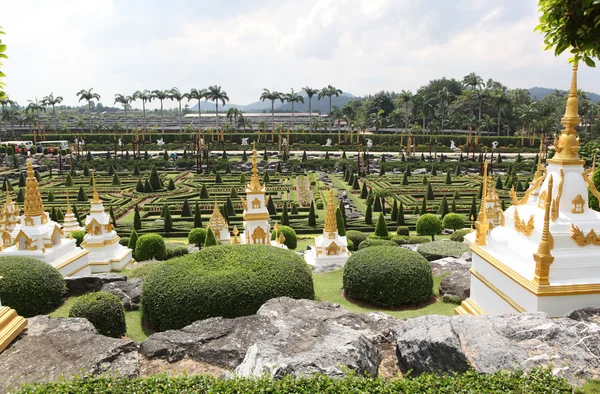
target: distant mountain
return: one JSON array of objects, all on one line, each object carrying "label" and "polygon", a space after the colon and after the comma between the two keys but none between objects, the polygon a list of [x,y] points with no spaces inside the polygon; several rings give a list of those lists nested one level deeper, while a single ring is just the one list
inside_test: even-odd
[{"label": "distant mountain", "polygon": [[[553,93],[556,89],[552,89],[540,87],[533,87],[528,90],[532,98],[536,100],[541,100],[546,96]],[[600,95],[595,93],[586,92],[588,98],[596,103],[600,102]],[[558,90],[565,93],[567,92],[563,90]]]}]

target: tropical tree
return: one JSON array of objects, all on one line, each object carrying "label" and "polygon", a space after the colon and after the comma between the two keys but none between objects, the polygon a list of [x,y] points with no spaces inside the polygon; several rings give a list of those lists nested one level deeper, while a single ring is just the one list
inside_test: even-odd
[{"label": "tropical tree", "polygon": [[472,89],[470,90],[474,90],[483,86],[484,86],[484,82],[482,78],[474,72],[471,72],[471,73],[464,77],[462,82],[465,87],[468,87]]},{"label": "tropical tree", "polygon": [[405,113],[404,111],[405,117],[404,116],[405,123],[405,132],[408,128],[409,115],[408,112],[408,103],[413,100],[413,95],[411,91],[409,90],[402,90],[399,95],[397,100],[397,104],[400,105],[400,104],[404,104],[405,108]]},{"label": "tropical tree", "polygon": [[294,129],[295,125],[295,121],[294,112],[295,112],[294,108],[294,104],[298,102],[304,103],[304,99],[302,96],[295,92],[293,88],[292,88],[290,93],[285,94],[285,100],[290,103],[291,103],[292,107],[292,129]]},{"label": "tropical tree", "polygon": [[221,102],[223,106],[228,102],[229,102],[229,98],[226,92],[222,90],[221,85],[213,85],[209,87],[207,95],[207,99],[215,102],[216,110],[216,129],[218,132],[218,114],[219,102]]},{"label": "tropical tree", "polygon": [[309,100],[309,130],[312,130],[312,98],[314,95],[319,93],[319,89],[314,89],[307,86],[306,85],[303,89],[303,90],[306,94]]},{"label": "tropical tree", "polygon": [[237,126],[245,131],[246,131],[248,127],[251,131],[252,127],[252,123],[250,119],[250,118],[242,116],[244,115],[240,113]]},{"label": "tropical tree", "polygon": [[77,101],[86,100],[88,104],[88,110],[89,130],[91,134],[92,132],[92,114],[91,105],[93,100],[100,100],[101,96],[97,93],[93,92],[93,87],[88,90],[82,89],[75,95],[79,97],[79,100]]},{"label": "tropical tree", "polygon": [[170,94],[169,91],[159,90],[153,90],[152,93],[152,99],[157,99],[160,101],[161,107],[161,127],[163,133],[164,131],[164,112],[163,101],[170,98]]},{"label": "tropical tree", "polygon": [[39,115],[40,111],[45,112],[46,112],[46,107],[44,101],[38,101],[36,97],[35,100],[36,101],[28,100],[29,103],[25,110],[26,113],[29,113],[34,115],[33,122],[36,127],[39,126]]},{"label": "tropical tree", "polygon": [[369,125],[376,128],[374,129],[378,132],[379,128],[383,127],[385,120],[385,115],[384,117],[385,112],[382,108],[376,113],[371,113],[369,117]]},{"label": "tropical tree", "polygon": [[424,133],[426,126],[426,119],[427,113],[433,109],[433,103],[437,97],[431,96],[425,96],[421,94],[415,94],[413,97],[413,101],[414,105],[413,110],[420,110],[422,117],[423,121],[422,126],[422,130]]},{"label": "tropical tree", "polygon": [[[322,98],[327,97],[329,98],[329,113],[331,113],[332,109],[332,97],[334,96],[339,97],[339,95],[343,93],[342,90],[338,89],[331,85],[327,85],[329,86],[323,88],[318,94],[318,101]],[[330,122],[330,126],[329,126],[331,129],[331,119]]]},{"label": "tropical tree", "polygon": [[194,99],[198,101],[198,112],[199,118],[198,123],[200,127],[201,121],[201,100],[203,99],[207,99],[208,90],[206,89],[198,89],[192,88],[189,94],[188,95],[188,100],[190,100]]},{"label": "tropical tree", "polygon": [[453,95],[447,88],[448,87],[444,87],[438,94],[437,98],[438,100],[438,106],[440,110],[441,122],[441,128],[442,134],[444,129],[445,111],[449,102]]},{"label": "tropical tree", "polygon": [[55,105],[59,104],[63,101],[63,97],[59,96],[54,96],[52,91],[49,96],[45,96],[42,100],[42,102],[44,102],[46,106],[51,106],[52,108],[53,115],[55,126],[56,128],[56,118]]},{"label": "tropical tree", "polygon": [[127,111],[130,107],[130,103],[134,100],[132,96],[126,96],[122,94],[115,94],[114,104],[115,102],[115,104],[119,103],[119,104],[123,105],[124,110],[125,114],[125,129],[126,133],[128,131],[127,124]]},{"label": "tropical tree", "polygon": [[260,97],[260,100],[263,101],[270,100],[272,105],[272,116],[271,127],[273,133],[274,131],[274,102],[277,100],[284,100],[282,93],[275,91],[271,91],[265,88],[263,88],[263,92]]},{"label": "tropical tree", "polygon": [[173,87],[169,92],[169,99],[171,100],[175,100],[178,102],[179,110],[179,115],[180,133],[184,132],[183,131],[182,122],[182,110],[181,103],[184,98],[188,98],[188,94],[186,93],[181,93],[181,92],[177,87]]},{"label": "tropical tree", "polygon": [[233,122],[234,128],[237,127],[238,123],[238,117],[242,116],[242,112],[237,108],[233,107],[228,110],[226,116],[227,118],[231,123],[233,119]]},{"label": "tropical tree", "polygon": [[500,136],[501,124],[501,117],[503,113],[505,108],[511,103],[508,94],[503,89],[497,89],[493,92],[492,96],[497,113],[497,135]]},{"label": "tropical tree", "polygon": [[146,89],[145,89],[141,91],[139,90],[134,93],[132,97],[134,101],[139,99],[142,100],[143,111],[144,129],[145,131],[146,127],[145,106],[146,102],[147,102],[151,101],[152,97],[152,92]]},{"label": "tropical tree", "polygon": [[[11,126],[12,136],[15,137],[14,122],[18,123],[21,116],[21,112],[15,109],[10,109],[6,110],[3,110],[2,115],[2,121],[9,123]],[[5,135],[6,137],[6,132]]]}]

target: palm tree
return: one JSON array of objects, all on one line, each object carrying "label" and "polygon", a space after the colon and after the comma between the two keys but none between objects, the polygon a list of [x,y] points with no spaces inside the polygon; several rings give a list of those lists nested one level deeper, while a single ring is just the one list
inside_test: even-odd
[{"label": "palm tree", "polygon": [[497,111],[497,136],[500,136],[501,122],[501,116],[504,111],[504,108],[510,104],[510,100],[507,93],[501,89],[497,89],[493,95],[494,100]]},{"label": "palm tree", "polygon": [[31,117],[27,120],[32,123],[37,130],[39,127],[39,111],[47,112],[46,111],[45,103],[42,101],[38,101],[36,97],[35,100],[36,101],[28,100],[29,103],[25,110],[26,114]]},{"label": "palm tree", "polygon": [[292,104],[292,129],[294,129],[295,125],[295,119],[294,115],[295,111],[294,108],[294,104],[298,102],[304,103],[304,99],[302,96],[295,92],[293,88],[292,88],[290,93],[285,94],[285,100]]},{"label": "palm tree", "polygon": [[243,128],[244,132],[248,128],[252,129],[252,123],[250,119],[250,118],[242,116],[244,115],[240,113],[238,122],[237,126]]},{"label": "palm tree", "polygon": [[179,109],[179,115],[180,133],[184,132],[183,131],[182,122],[182,113],[181,102],[183,99],[188,97],[188,93],[181,93],[179,89],[177,87],[173,87],[169,92],[169,99],[178,101]]},{"label": "palm tree", "polygon": [[493,130],[496,126],[496,120],[492,117],[486,114],[483,119],[482,124],[486,129],[489,135],[490,130]]},{"label": "palm tree", "polygon": [[188,95],[188,101],[194,99],[198,101],[198,112],[199,118],[198,123],[200,128],[201,122],[201,100],[207,98],[208,90],[206,89],[200,89],[192,88],[189,94]]},{"label": "palm tree", "polygon": [[6,106],[14,106],[18,103],[16,101],[10,100],[8,96],[3,97],[5,98],[0,98],[0,104],[2,107],[2,111],[3,113],[6,109]]},{"label": "palm tree", "polygon": [[134,101],[138,99],[142,99],[143,110],[144,130],[146,129],[145,105],[145,103],[151,101],[152,97],[152,92],[146,89],[142,91],[139,90],[134,93],[132,97]]},{"label": "palm tree", "polygon": [[117,103],[122,104],[125,112],[125,129],[126,133],[128,131],[127,126],[127,111],[130,106],[130,103],[134,100],[132,96],[125,96],[121,94],[115,94],[115,98],[114,102],[115,104]]},{"label": "palm tree", "polygon": [[[2,121],[10,123],[11,127],[12,134],[13,138],[15,136],[14,127],[14,123],[19,121],[19,119],[21,115],[20,111],[11,109],[7,109],[9,110],[3,110],[2,115]],[[5,132],[5,136],[6,138],[6,134]]]},{"label": "palm tree", "polygon": [[[336,88],[331,85],[328,85],[328,86],[322,89],[321,90],[318,94],[318,101],[322,98],[327,97],[329,98],[329,113],[331,113],[332,109],[332,97],[334,96],[339,97],[339,95],[343,93],[342,90]],[[330,121],[330,129],[331,127],[331,119]]]},{"label": "palm tree", "polygon": [[438,105],[440,109],[441,119],[441,131],[443,134],[444,126],[445,108],[447,105],[450,99],[453,95],[450,91],[448,91],[447,87],[444,87],[438,94],[437,99],[438,97]]},{"label": "palm tree", "polygon": [[263,87],[263,92],[260,97],[260,100],[263,101],[270,100],[272,104],[272,119],[271,124],[272,134],[274,131],[274,104],[275,100],[284,100],[282,93],[275,91],[269,91],[268,89],[264,88]]},{"label": "palm tree", "polygon": [[93,93],[93,87],[88,90],[82,89],[75,95],[79,97],[78,101],[85,100],[88,102],[89,127],[89,130],[91,134],[92,132],[92,127],[91,104],[92,100],[100,100],[101,96],[97,93]]},{"label": "palm tree", "polygon": [[207,99],[215,102],[216,110],[216,129],[218,132],[218,114],[219,102],[221,102],[223,106],[228,102],[229,102],[229,98],[226,92],[222,90],[220,85],[213,85],[208,88]]},{"label": "palm tree", "polygon": [[45,96],[42,100],[46,106],[51,106],[52,108],[53,115],[55,126],[56,128],[56,118],[55,105],[59,104],[63,101],[63,97],[59,96],[54,96],[52,91],[49,96]]},{"label": "palm tree", "polygon": [[238,116],[242,116],[242,114],[240,110],[234,107],[233,107],[228,110],[226,115],[227,119],[231,122],[233,118],[233,124],[234,130],[237,125],[238,121]]},{"label": "palm tree", "polygon": [[471,90],[475,90],[476,88],[480,88],[484,86],[484,82],[482,78],[474,72],[471,72],[471,73],[464,77],[462,82],[464,86],[472,88],[471,89]]},{"label": "palm tree", "polygon": [[163,101],[167,99],[169,99],[170,95],[168,91],[158,90],[153,90],[152,93],[152,99],[157,99],[160,101],[161,105],[161,127],[163,134],[164,132],[164,112]]},{"label": "palm tree", "polygon": [[398,104],[404,104],[405,106],[405,132],[407,131],[409,118],[408,113],[408,103],[413,100],[413,96],[410,90],[406,91],[407,90],[402,90],[399,95],[398,98]]},{"label": "palm tree", "polygon": [[307,86],[303,88],[303,90],[306,94],[309,100],[309,130],[312,130],[312,98],[314,95],[319,93],[319,89],[314,89]]},{"label": "palm tree", "polygon": [[380,110],[376,113],[371,113],[369,117],[369,122],[371,126],[375,127],[375,130],[378,131],[380,127],[382,127],[386,118],[384,116],[385,112],[384,110]]}]

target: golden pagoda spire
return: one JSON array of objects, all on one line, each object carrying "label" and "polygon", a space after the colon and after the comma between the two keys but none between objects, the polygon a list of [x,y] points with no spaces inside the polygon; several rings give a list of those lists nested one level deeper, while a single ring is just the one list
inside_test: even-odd
[{"label": "golden pagoda spire", "polygon": [[487,220],[486,207],[487,183],[488,162],[487,159],[484,163],[484,171],[482,191],[482,196],[480,210],[476,224],[476,245],[486,245],[487,243],[486,239],[488,230],[489,228],[489,224]]},{"label": "golden pagoda spire", "polygon": [[35,178],[34,171],[32,165],[31,159],[28,159],[27,164],[27,171],[28,175],[26,181],[26,185],[24,205],[24,214],[27,216],[38,216],[44,214],[44,209],[37,179]]},{"label": "golden pagoda spire", "polygon": [[327,206],[325,224],[324,228],[325,232],[328,232],[332,233],[338,230],[337,226],[336,215],[336,207],[334,203],[334,196],[333,189],[330,188],[329,200]]},{"label": "golden pagoda spire", "polygon": [[257,166],[257,159],[256,142],[253,142],[253,147],[252,154],[253,152],[252,163],[252,170],[251,181],[249,185],[248,186],[249,189],[253,191],[258,191],[262,190],[262,187],[260,183],[258,171]]},{"label": "golden pagoda spire", "polygon": [[92,170],[92,176],[93,194],[92,203],[97,204],[102,202],[100,199],[96,189],[95,176],[95,170]]},{"label": "golden pagoda spire", "polygon": [[67,209],[66,213],[69,214],[73,213],[72,212],[70,203],[69,198],[69,194],[67,191],[66,195]]},{"label": "golden pagoda spire", "polygon": [[540,243],[537,251],[533,256],[536,263],[534,278],[534,282],[540,285],[549,285],[549,267],[555,258],[551,255],[552,243],[552,237],[549,230],[550,214],[553,186],[553,179],[551,174],[548,183],[548,189],[546,199],[544,217],[544,224]]},{"label": "golden pagoda spire", "polygon": [[549,162],[557,164],[582,164],[578,154],[580,142],[575,127],[580,123],[580,119],[578,115],[577,73],[578,66],[575,62],[573,69],[571,85],[568,96],[565,114],[561,121],[564,127],[559,138],[555,138],[555,144],[556,154]]},{"label": "golden pagoda spire", "polygon": [[543,168],[542,164],[543,148],[543,144],[541,138],[540,141],[540,147],[538,155],[538,159],[536,171],[534,175],[534,180],[539,178],[542,174],[542,170]]}]

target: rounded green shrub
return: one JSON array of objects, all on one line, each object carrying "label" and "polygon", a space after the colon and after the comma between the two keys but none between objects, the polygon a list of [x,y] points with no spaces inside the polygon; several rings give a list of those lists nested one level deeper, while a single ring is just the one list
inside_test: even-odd
[{"label": "rounded green shrub", "polygon": [[443,228],[456,230],[465,228],[465,219],[464,215],[456,213],[448,213],[448,214],[444,216],[442,223]]},{"label": "rounded green shrub", "polygon": [[139,264],[130,270],[128,276],[130,278],[140,278],[144,279],[151,271],[159,266],[163,262],[159,261],[152,261]]},{"label": "rounded green shrub", "polygon": [[403,245],[408,243],[409,236],[403,235],[395,235],[397,236],[393,236],[391,240],[397,244],[398,245]]},{"label": "rounded green shrub", "polygon": [[358,248],[358,250],[361,250],[369,247],[378,246],[397,246],[397,245],[394,241],[383,239],[369,238],[362,242]]},{"label": "rounded green shrub", "polygon": [[65,282],[58,270],[46,263],[32,258],[22,257],[10,257],[0,257],[0,274],[3,278],[0,282],[0,299],[4,305],[15,309],[18,314],[24,317],[31,317],[46,312],[59,305],[67,290]]},{"label": "rounded green shrub", "polygon": [[188,248],[184,245],[180,243],[174,242],[172,243],[166,243],[166,259],[171,259],[176,257],[180,257],[189,253]]},{"label": "rounded green shrub", "polygon": [[469,245],[459,242],[440,240],[419,245],[416,251],[429,261],[437,260],[446,257],[460,257],[464,253],[470,250]]},{"label": "rounded green shrub", "polygon": [[347,240],[351,240],[356,250],[359,248],[361,243],[367,239],[367,236],[363,233],[359,231],[353,230],[349,230],[346,232],[346,236]]},{"label": "rounded green shrub", "polygon": [[442,230],[442,224],[440,220],[436,215],[432,214],[424,214],[419,217],[416,224],[416,229],[418,234],[423,236],[426,235],[430,235],[433,242],[435,235],[441,234]]},{"label": "rounded green shrub", "polygon": [[399,226],[396,231],[396,234],[400,236],[408,236],[410,235],[410,231],[408,227],[406,226]]},{"label": "rounded green shrub", "polygon": [[[284,244],[289,248],[287,249],[293,250],[297,248],[297,236],[295,231],[292,227],[281,225],[279,227],[278,233],[283,233],[285,239]],[[275,230],[272,229],[271,240],[275,240]]]},{"label": "rounded green shrub", "polygon": [[128,246],[130,239],[129,237],[123,237],[119,239],[119,244],[126,247]]},{"label": "rounded green shrub", "polygon": [[433,279],[432,271],[425,259],[417,253],[403,248],[383,246],[375,246],[357,252],[351,255],[345,265],[343,275],[343,285],[346,295],[359,300],[363,300],[382,307],[392,307],[418,303],[426,301],[432,297]]},{"label": "rounded green shrub", "polygon": [[355,250],[354,245],[352,241],[352,240],[347,239],[347,246],[349,251],[353,251]]},{"label": "rounded green shrub", "polygon": [[407,243],[410,244],[420,244],[427,243],[431,242],[431,239],[429,237],[425,236],[410,236]]},{"label": "rounded green shrub", "polygon": [[205,242],[206,236],[207,231],[203,228],[194,228],[189,232],[188,239],[189,244],[193,244],[198,247],[199,247]]},{"label": "rounded green shrub", "polygon": [[107,292],[100,291],[86,294],[77,299],[69,312],[69,317],[76,318],[85,318],[91,322],[100,334],[115,338],[120,338],[126,333],[126,326],[124,309],[121,301],[117,296]]},{"label": "rounded green shrub", "polygon": [[179,329],[195,321],[215,316],[234,317],[254,314],[264,302],[272,298],[285,296],[297,299],[301,298],[314,299],[314,289],[311,272],[308,266],[300,256],[289,250],[258,245],[222,245],[204,249],[196,253],[162,263],[148,274],[144,282],[142,292],[142,313],[145,320],[157,330]]},{"label": "rounded green shrub", "polygon": [[154,234],[145,234],[140,236],[137,241],[135,250],[136,252],[136,259],[141,261],[144,260],[149,260],[153,259],[158,260],[165,260],[167,256],[166,246],[163,237],[158,234]]},{"label": "rounded green shrub", "polygon": [[463,242],[464,240],[464,236],[470,233],[471,230],[467,229],[461,229],[463,230],[458,230],[451,234],[450,239],[452,241],[459,242]]},{"label": "rounded green shrub", "polygon": [[74,239],[76,240],[76,245],[79,246],[82,242],[86,233],[85,231],[81,230],[77,230],[72,232],[71,231],[70,236]]}]

